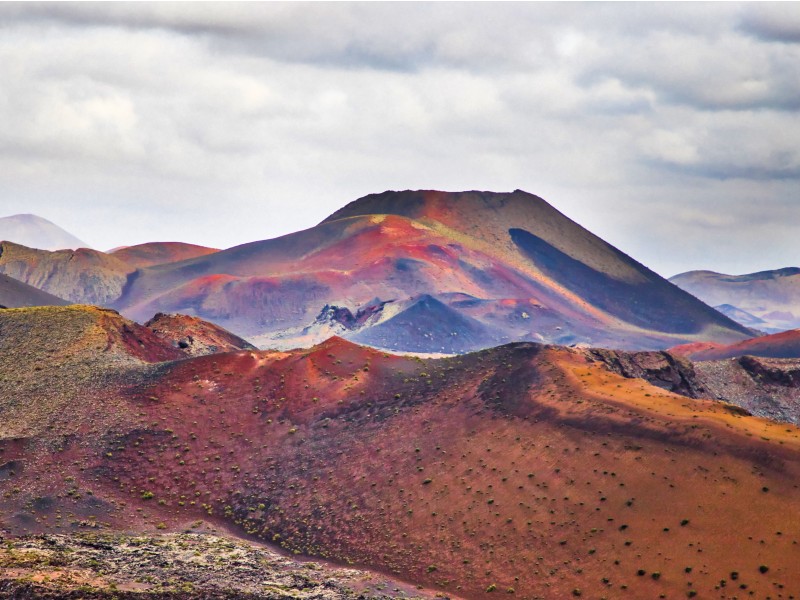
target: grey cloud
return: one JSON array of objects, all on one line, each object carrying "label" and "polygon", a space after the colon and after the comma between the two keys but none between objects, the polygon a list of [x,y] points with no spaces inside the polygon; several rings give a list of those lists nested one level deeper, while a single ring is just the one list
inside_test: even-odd
[{"label": "grey cloud", "polygon": [[648,89],[657,94],[660,101],[667,104],[685,104],[705,110],[737,110],[768,109],[794,111],[800,107],[800,48],[755,43],[752,39],[727,31],[712,39],[700,36],[688,36],[683,33],[659,33],[632,40],[621,40],[617,52],[607,54],[588,64],[579,75],[579,80],[587,86],[612,78],[633,89]]},{"label": "grey cloud", "polygon": [[[742,179],[766,181],[777,180],[800,180],[800,167],[789,164],[785,166],[716,164],[710,162],[687,165],[680,165],[670,162],[643,158],[642,163],[672,172],[719,180]],[[781,163],[788,163],[788,157],[778,156],[774,162]]]},{"label": "grey cloud", "polygon": [[740,21],[740,29],[763,40],[792,43],[800,43],[800,6],[795,2],[766,2],[762,3],[754,3],[747,8]]},{"label": "grey cloud", "polygon": [[639,155],[643,161],[674,171],[682,171],[688,175],[722,179],[750,179],[761,180],[797,178],[800,174],[800,147],[793,124],[795,119],[780,112],[748,112],[744,119],[741,112],[724,111],[716,114],[698,113],[681,110],[666,114],[661,127],[648,132],[638,140]]},{"label": "grey cloud", "polygon": [[705,36],[719,24],[720,14],[731,12],[725,9],[713,12],[691,5],[678,12],[666,4],[653,3],[644,8],[634,5],[624,9],[601,3],[518,3],[500,7],[485,3],[418,3],[411,9],[402,3],[193,3],[64,3],[0,4],[0,13],[7,22],[52,23],[78,27],[109,27],[139,30],[163,30],[190,36],[205,35],[207,42],[224,51],[249,52],[279,60],[347,67],[413,71],[430,66],[451,66],[473,71],[541,67],[564,58],[564,39],[577,32],[588,32],[599,41],[618,34],[641,37],[643,31],[692,31]]},{"label": "grey cloud", "polygon": [[[735,213],[754,198],[773,208],[791,191],[799,163],[797,47],[765,40],[741,28],[749,5],[727,4],[320,4],[200,4],[186,3],[0,4],[0,213],[38,211],[98,248],[168,238],[224,247],[311,226],[353,198],[375,191],[412,188],[527,190],[543,195],[568,214],[660,271],[672,271],[678,258],[691,268],[689,250],[676,254],[669,237],[687,229],[686,248],[701,249],[706,242],[700,228],[683,219],[642,241],[642,232],[681,213],[684,197],[717,213]],[[746,257],[720,240],[728,255],[707,249],[721,263],[734,254],[744,264]],[[743,220],[728,221],[732,237],[744,241]],[[786,230],[786,214],[776,210],[772,225]]]}]

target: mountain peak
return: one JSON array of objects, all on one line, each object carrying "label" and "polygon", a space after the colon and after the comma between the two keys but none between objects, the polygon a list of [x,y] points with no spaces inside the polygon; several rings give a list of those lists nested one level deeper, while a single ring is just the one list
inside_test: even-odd
[{"label": "mountain peak", "polygon": [[0,240],[9,241],[32,248],[51,250],[89,248],[87,244],[62,228],[48,220],[35,214],[23,213],[0,218]]},{"label": "mountain peak", "polygon": [[460,212],[484,209],[498,209],[524,201],[528,209],[533,208],[556,210],[541,198],[525,191],[517,189],[512,192],[497,192],[476,190],[452,192],[436,190],[388,190],[380,193],[370,194],[351,202],[325,219],[323,223],[345,218],[373,214],[393,214],[412,218],[433,217],[444,211],[455,210]]}]

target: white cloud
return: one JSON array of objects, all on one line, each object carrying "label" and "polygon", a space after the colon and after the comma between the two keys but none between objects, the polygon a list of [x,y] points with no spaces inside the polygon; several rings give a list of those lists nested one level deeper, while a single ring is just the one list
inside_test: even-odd
[{"label": "white cloud", "polygon": [[[544,196],[571,216],[662,272],[689,269],[702,258],[704,266],[795,263],[800,236],[786,234],[800,167],[798,119],[800,44],[793,43],[796,9],[733,4],[451,4],[153,3],[63,4],[0,4],[0,213],[38,212],[100,248],[164,238],[223,246],[261,239],[312,225],[355,197],[380,190],[413,188],[527,190]],[[754,230],[748,206],[760,205],[759,232],[772,226],[788,239],[773,240],[769,252],[739,252]],[[726,240],[710,239],[707,229],[725,230]]]}]

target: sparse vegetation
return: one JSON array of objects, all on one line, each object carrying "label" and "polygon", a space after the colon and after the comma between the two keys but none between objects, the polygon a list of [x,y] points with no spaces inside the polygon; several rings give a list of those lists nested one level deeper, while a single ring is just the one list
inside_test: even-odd
[{"label": "sparse vegetation", "polygon": [[[761,516],[764,534],[753,530],[734,555],[715,544],[710,532],[737,507],[764,501],[785,508],[798,497],[791,487],[796,467],[787,459],[785,475],[764,468],[741,448],[770,451],[780,439],[785,457],[796,453],[793,435],[720,408],[653,392],[654,404],[641,405],[645,383],[620,378],[584,361],[580,353],[510,347],[452,359],[402,359],[343,344],[338,348],[257,356],[224,355],[161,365],[136,364],[121,370],[125,387],[108,384],[121,408],[111,415],[97,413],[98,401],[70,408],[80,439],[53,436],[53,445],[65,453],[41,453],[41,467],[33,460],[3,468],[23,451],[0,439],[0,479],[14,481],[3,490],[31,527],[102,532],[129,525],[148,531],[194,528],[201,517],[298,555],[317,556],[333,562],[371,566],[448,594],[477,598],[490,591],[522,598],[570,596],[575,589],[587,597],[647,597],[653,589],[670,597],[693,591],[704,597],[731,569],[763,562],[783,577],[798,533],[772,510]],[[777,576],[728,578],[727,587],[746,585],[756,598],[774,584],[793,585],[792,573],[776,583]],[[762,427],[772,440],[745,438],[745,427]],[[766,485],[782,493],[761,494]],[[359,369],[369,358],[369,376]]]}]

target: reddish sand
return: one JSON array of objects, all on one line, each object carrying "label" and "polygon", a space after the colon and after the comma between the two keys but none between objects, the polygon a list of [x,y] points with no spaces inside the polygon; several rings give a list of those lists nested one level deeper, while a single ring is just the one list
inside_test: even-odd
[{"label": "reddish sand", "polygon": [[727,346],[716,344],[689,344],[675,347],[669,351],[682,354],[693,360],[700,361],[720,360],[747,355],[771,358],[800,358],[800,328],[775,334],[754,338],[735,344]]},{"label": "reddish sand", "polygon": [[[87,418],[76,438],[42,434],[42,442],[3,440],[0,464],[15,464],[15,493],[0,499],[0,517],[7,528],[42,531],[98,526],[169,530],[203,517],[289,551],[344,563],[357,563],[466,598],[513,593],[521,598],[682,597],[695,590],[699,597],[788,597],[800,589],[800,429],[743,416],[725,404],[695,401],[658,390],[641,380],[623,379],[588,361],[580,353],[523,344],[439,361],[393,356],[334,339],[305,352],[237,352],[133,369],[118,379],[109,379],[108,400],[96,397],[86,404]],[[99,419],[111,398],[123,398],[127,419],[98,430]],[[44,442],[48,435],[60,440],[58,453]]]}]

